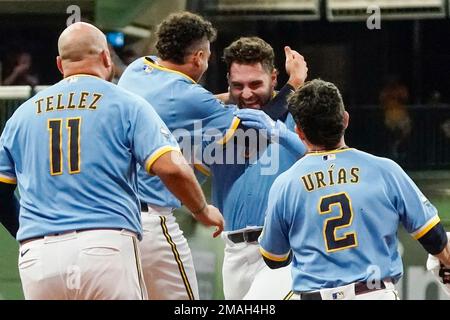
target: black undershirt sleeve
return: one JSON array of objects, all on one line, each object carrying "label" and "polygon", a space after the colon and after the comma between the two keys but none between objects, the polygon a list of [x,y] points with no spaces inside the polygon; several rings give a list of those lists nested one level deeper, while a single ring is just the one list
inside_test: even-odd
[{"label": "black undershirt sleeve", "polygon": [[267,258],[263,256],[263,258],[267,266],[271,269],[277,269],[289,265],[292,260],[292,251],[290,251],[287,259],[283,261],[274,261]]},{"label": "black undershirt sleeve", "polygon": [[423,236],[418,240],[428,253],[435,255],[440,253],[446,246],[448,241],[446,232],[443,227],[443,225],[439,222]]},{"label": "black undershirt sleeve", "polygon": [[286,83],[277,94],[277,95],[266,104],[261,109],[275,121],[280,120],[284,122],[286,119],[288,112],[288,105],[287,100],[292,93],[294,92],[294,88],[290,84]]},{"label": "black undershirt sleeve", "polygon": [[15,239],[19,226],[19,215],[20,207],[19,202],[14,192],[16,188],[16,184],[8,184],[0,182],[0,222],[8,231]]}]

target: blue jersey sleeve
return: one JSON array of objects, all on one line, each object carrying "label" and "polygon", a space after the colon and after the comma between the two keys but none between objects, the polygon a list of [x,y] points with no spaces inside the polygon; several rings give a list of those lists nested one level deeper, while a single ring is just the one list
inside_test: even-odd
[{"label": "blue jersey sleeve", "polygon": [[11,138],[12,134],[12,130],[13,130],[15,126],[12,122],[14,121],[12,117],[7,123],[5,128],[0,138],[0,182],[11,184],[16,184],[15,166],[13,161],[9,150],[12,146]]},{"label": "blue jersey sleeve", "polygon": [[286,193],[285,186],[283,186],[283,176],[280,176],[273,184],[269,193],[267,213],[262,234],[259,241],[261,254],[266,258],[273,261],[284,261],[289,258],[290,247],[288,235],[289,233],[289,229],[285,221],[285,197]]},{"label": "blue jersey sleeve", "polygon": [[[234,134],[240,123],[240,119],[234,116],[234,112],[238,108],[234,105],[224,105],[210,92],[199,85],[191,85],[186,93],[185,100],[190,102],[186,109],[187,115],[183,118],[187,121],[192,121],[192,119],[200,119],[195,121],[194,131],[195,135],[202,135],[204,141],[209,142],[215,141],[221,144],[227,143]],[[179,127],[185,127],[182,122]]]},{"label": "blue jersey sleeve", "polygon": [[400,219],[405,228],[415,239],[419,239],[424,235],[440,221],[437,210],[423,194],[408,175],[403,170],[399,165],[389,160],[390,163],[389,170],[392,175],[391,180],[389,178],[392,202],[400,216]]},{"label": "blue jersey sleeve", "polygon": [[133,145],[134,155],[141,166],[145,167],[147,172],[151,173],[151,167],[157,159],[167,152],[174,151],[179,151],[179,147],[176,140],[167,127],[155,111],[152,106],[148,104],[145,100],[139,98],[139,104],[135,119],[135,126],[130,139]]}]

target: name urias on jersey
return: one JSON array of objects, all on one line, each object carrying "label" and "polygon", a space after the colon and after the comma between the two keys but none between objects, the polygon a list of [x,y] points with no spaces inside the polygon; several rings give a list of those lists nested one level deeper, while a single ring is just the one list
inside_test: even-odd
[{"label": "name urias on jersey", "polygon": [[350,183],[355,184],[359,182],[359,178],[360,170],[358,167],[344,168],[335,168],[333,164],[327,171],[320,171],[312,172],[308,174],[301,177],[301,179],[306,190],[309,192],[326,187],[330,186]]},{"label": "name urias on jersey", "polygon": [[35,101],[36,106],[37,110],[37,114],[44,112],[59,111],[69,109],[77,109],[96,110],[98,103],[102,97],[102,94],[90,92],[81,92],[79,95],[74,92],[70,92],[68,93],[63,93],[55,95],[48,96]]}]

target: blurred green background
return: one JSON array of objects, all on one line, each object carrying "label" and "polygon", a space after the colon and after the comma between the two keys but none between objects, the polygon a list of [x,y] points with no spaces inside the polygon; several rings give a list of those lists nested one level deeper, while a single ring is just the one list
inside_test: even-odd
[{"label": "blurred green background", "polygon": [[[221,271],[223,256],[223,242],[220,238],[212,239],[213,229],[208,229],[198,224],[183,209],[175,213],[178,221],[188,240],[192,250],[199,283],[200,298],[211,300],[223,299]],[[405,273],[403,280],[397,284],[401,299],[449,299],[434,281],[430,273],[425,270],[425,266],[427,255],[418,242],[414,241],[402,228],[399,233],[401,241],[400,249],[403,254]],[[420,172],[410,172],[411,176],[425,194],[438,209],[442,220],[447,230],[450,230],[450,171],[422,171]],[[15,240],[0,226],[1,257],[0,262],[0,299],[23,299],[22,291],[17,266],[18,246]],[[209,197],[210,185],[208,180],[204,185],[205,194]]]}]

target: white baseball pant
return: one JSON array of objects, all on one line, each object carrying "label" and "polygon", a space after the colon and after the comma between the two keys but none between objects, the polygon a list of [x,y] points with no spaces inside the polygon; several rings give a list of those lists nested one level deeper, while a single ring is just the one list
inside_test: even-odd
[{"label": "white baseball pant", "polygon": [[271,270],[265,263],[259,251],[259,244],[256,242],[248,242],[234,243],[227,238],[228,233],[223,231],[222,236],[225,243],[224,258],[222,271],[223,281],[224,296],[226,300],[239,300],[243,299],[262,300],[283,300],[290,292],[292,284],[289,266],[278,270]]},{"label": "white baseball pant", "polygon": [[140,243],[141,256],[145,283],[148,291],[148,296],[150,300],[199,300],[198,285],[192,255],[187,241],[179,227],[173,214],[171,208],[163,208],[155,206],[148,206],[148,212],[141,212],[143,228],[143,239]]},{"label": "white baseball pant", "polygon": [[291,265],[276,269],[270,269],[266,264],[256,275],[254,280],[249,290],[243,299],[246,300],[286,300],[292,293],[292,286]]},{"label": "white baseball pant", "polygon": [[147,294],[143,280],[139,250],[135,234],[125,230],[96,229],[62,233],[58,235],[46,236],[37,240],[24,241],[20,248],[18,264],[25,299],[36,300],[64,300],[68,299],[81,300],[140,300],[147,299]]}]

